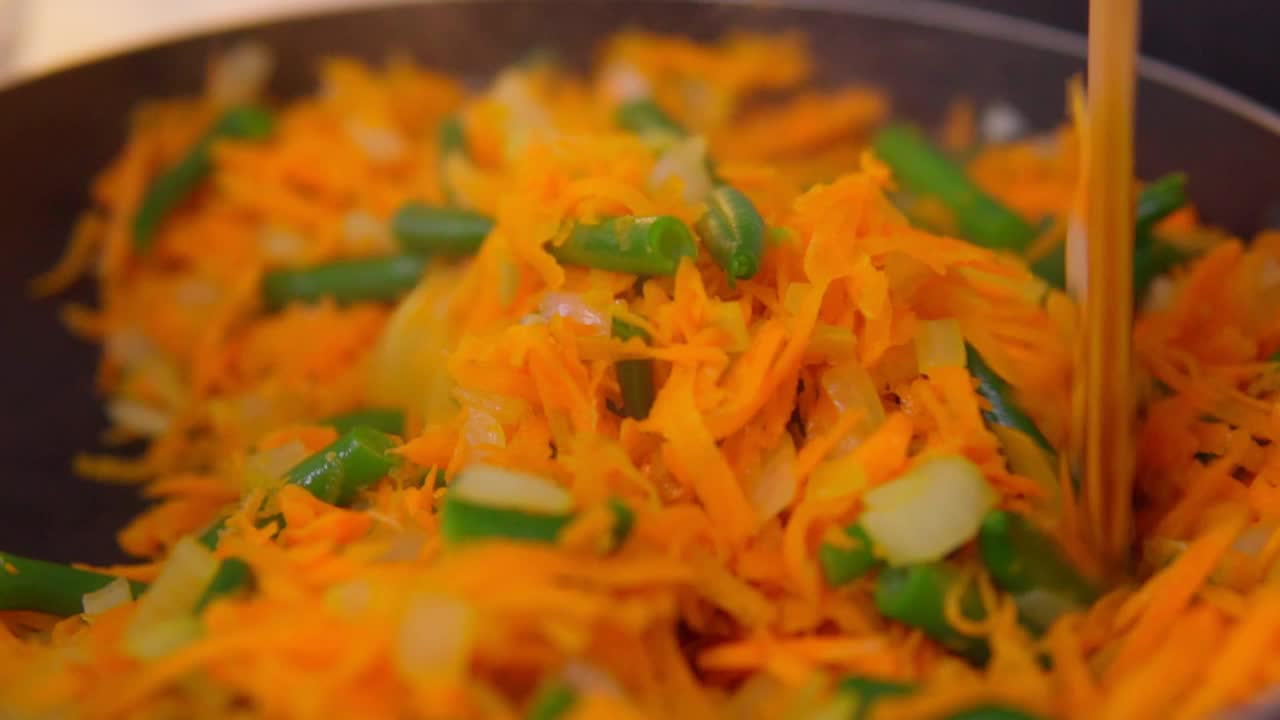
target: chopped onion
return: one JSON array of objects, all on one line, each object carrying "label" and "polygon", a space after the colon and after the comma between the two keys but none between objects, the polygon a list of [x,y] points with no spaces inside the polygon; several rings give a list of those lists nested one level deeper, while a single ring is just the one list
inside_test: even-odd
[{"label": "chopped onion", "polygon": [[705,199],[712,189],[712,182],[707,165],[707,144],[705,138],[698,136],[691,136],[673,142],[662,152],[650,173],[647,184],[651,190],[656,190],[672,178],[679,178],[683,185],[683,197],[686,202],[699,202]]},{"label": "chopped onion", "polygon": [[846,456],[824,462],[818,465],[810,477],[806,486],[806,497],[817,500],[832,499],[845,496],[863,490],[868,482],[864,468],[857,458]]},{"label": "chopped onion", "polygon": [[405,142],[399,133],[389,128],[370,126],[358,121],[353,120],[347,123],[347,132],[352,141],[372,160],[385,163],[394,161],[401,157],[405,150]]},{"label": "chopped onion", "polygon": [[974,537],[984,516],[995,504],[996,496],[975,464],[964,457],[950,455],[931,458],[890,482],[867,492],[865,498],[866,509],[860,518],[865,530],[891,565],[902,565],[939,560]]},{"label": "chopped onion", "polygon": [[345,249],[355,254],[364,254],[372,251],[385,252],[394,250],[395,246],[388,224],[363,209],[355,209],[346,213],[343,219],[343,241]]},{"label": "chopped onion", "polygon": [[286,473],[309,454],[305,445],[300,440],[293,440],[280,446],[254,453],[245,460],[245,481],[249,489],[270,489],[280,486]]},{"label": "chopped onion", "polygon": [[766,457],[760,470],[749,481],[751,503],[756,511],[757,519],[762,523],[776,516],[794,500],[797,490],[797,480],[794,466],[796,455],[796,449],[790,436],[784,434],[781,443]]},{"label": "chopped onion", "polygon": [[788,284],[783,294],[783,306],[787,313],[793,316],[798,315],[805,299],[813,289],[813,285],[809,283],[795,282]]},{"label": "chopped onion", "polygon": [[165,434],[171,426],[172,418],[170,414],[158,409],[127,399],[114,399],[107,404],[106,411],[113,424],[132,432],[147,437],[157,437]]},{"label": "chopped onion", "polygon": [[117,578],[98,590],[82,595],[82,603],[84,614],[89,615],[97,615],[133,600],[132,592],[129,582],[123,578]]},{"label": "chopped onion", "polygon": [[1235,539],[1231,549],[1255,558],[1265,547],[1278,528],[1274,523],[1267,521],[1258,521],[1247,528]]},{"label": "chopped onion", "polygon": [[259,248],[265,259],[274,263],[291,264],[299,260],[306,250],[306,243],[302,236],[295,232],[272,225],[265,225],[259,230],[257,239]]},{"label": "chopped onion", "polygon": [[920,372],[925,373],[934,368],[949,367],[964,367],[966,363],[966,354],[964,340],[959,323],[953,318],[944,318],[920,323],[915,342],[917,365]]},{"label": "chopped onion", "polygon": [[447,674],[460,671],[469,658],[474,622],[470,608],[456,599],[438,595],[421,595],[411,601],[401,622],[396,640],[395,656],[398,667],[405,674],[412,677]]},{"label": "chopped onion", "polygon": [[200,308],[207,307],[217,302],[221,294],[217,285],[208,280],[200,278],[192,278],[184,281],[176,288],[175,297],[178,303],[187,308]]},{"label": "chopped onion", "polygon": [[155,346],[144,333],[134,328],[124,328],[107,334],[105,348],[107,356],[127,369],[140,365],[157,356],[157,351]]},{"label": "chopped onion", "polygon": [[488,465],[479,464],[466,467],[452,483],[450,492],[460,499],[483,506],[515,509],[541,514],[562,514],[570,512],[573,506],[573,499],[569,492],[550,481],[535,475]]},{"label": "chopped onion", "polygon": [[724,349],[731,354],[743,353],[750,346],[750,338],[741,304],[734,301],[717,301],[711,303],[709,309],[709,318],[712,324],[725,333],[728,340]]},{"label": "chopped onion", "polygon": [[219,57],[212,66],[208,81],[207,95],[216,105],[229,106],[251,102],[263,93],[275,65],[274,55],[264,44],[257,42],[239,42]]},{"label": "chopped onion", "polygon": [[565,683],[579,692],[585,694],[602,694],[620,697],[624,694],[622,689],[618,683],[610,674],[593,664],[580,660],[570,660],[565,665],[562,671],[562,677]]},{"label": "chopped onion", "polygon": [[1162,275],[1155,277],[1149,284],[1142,305],[1143,312],[1158,312],[1170,307],[1176,294],[1174,282],[1167,276]]},{"label": "chopped onion", "polygon": [[841,412],[863,412],[863,420],[860,426],[863,431],[868,432],[878,427],[884,422],[886,414],[874,381],[864,367],[856,360],[839,364],[825,371],[820,378],[820,383],[825,393]]},{"label": "chopped onion", "polygon": [[1012,471],[1034,481],[1043,489],[1047,504],[1055,509],[1061,501],[1061,490],[1058,478],[1058,468],[1052,464],[1052,458],[1039,443],[1020,430],[1008,426],[994,425],[990,428],[999,440],[1005,452],[1009,467]]},{"label": "chopped onion", "polygon": [[980,133],[983,141],[988,144],[1009,142],[1025,134],[1029,125],[1024,115],[1010,104],[1003,102],[995,102],[984,108],[979,121]]},{"label": "chopped onion", "polygon": [[472,449],[486,447],[502,448],[506,446],[505,432],[501,424],[490,413],[468,407],[463,425],[462,434],[468,446]]},{"label": "chopped onion", "polygon": [[645,99],[651,96],[652,89],[648,79],[631,64],[624,61],[614,61],[605,67],[601,75],[601,89],[606,99],[616,103]]},{"label": "chopped onion", "polygon": [[607,331],[610,323],[606,315],[595,310],[578,294],[563,292],[548,292],[543,295],[539,305],[539,313],[546,318],[561,317],[572,321],[578,324],[599,329],[602,333]]},{"label": "chopped onion", "polygon": [[805,351],[805,364],[848,362],[855,359],[857,351],[857,338],[849,328],[819,322],[814,328]]},{"label": "chopped onion", "polygon": [[217,571],[219,563],[211,552],[199,544],[194,537],[185,537],[176,543],[158,576],[142,597],[125,632],[124,645],[127,653],[139,658],[153,658],[168,653],[193,638],[192,626],[198,634],[199,624],[192,612]]}]

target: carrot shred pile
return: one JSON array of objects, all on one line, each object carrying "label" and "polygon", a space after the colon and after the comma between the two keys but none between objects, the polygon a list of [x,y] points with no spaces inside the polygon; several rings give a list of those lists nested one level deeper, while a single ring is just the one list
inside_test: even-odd
[{"label": "carrot shred pile", "polygon": [[[851,673],[916,684],[917,693],[876,703],[871,719],[938,718],[979,703],[1006,703],[1046,717],[1197,718],[1234,706],[1280,678],[1280,451],[1280,365],[1268,359],[1280,346],[1280,233],[1263,233],[1249,245],[1211,230],[1186,209],[1159,229],[1207,252],[1156,282],[1138,317],[1133,340],[1142,382],[1135,580],[1033,637],[1019,625],[1012,602],[979,577],[987,619],[951,619],[990,641],[992,660],[979,670],[874,609],[871,577],[834,589],[823,580],[816,549],[864,510],[864,496],[933,454],[960,454],[978,466],[1002,508],[1040,514],[1045,487],[1010,470],[970,375],[957,367],[920,372],[913,343],[926,322],[952,318],[1057,448],[1066,447],[1076,318],[1069,300],[1032,276],[1023,260],[912,227],[889,199],[895,181],[866,145],[890,106],[874,88],[816,89],[803,37],[734,34],[712,44],[633,31],[608,40],[589,78],[546,62],[512,67],[479,92],[399,58],[378,69],[344,58],[322,65],[320,92],[278,106],[278,126],[268,142],[215,144],[211,178],[162,225],[147,255],[133,250],[130,222],[151,179],[182,156],[218,111],[210,98],[157,102],[140,109],[124,148],[98,179],[63,261],[32,287],[45,295],[92,274],[101,292],[94,307],[67,306],[66,325],[103,346],[97,381],[114,422],[107,439],[149,441],[141,457],[83,454],[76,469],[100,481],[137,483],[152,504],[118,535],[138,564],[106,570],[153,581],[178,539],[200,531],[241,498],[215,553],[244,559],[258,580],[255,592],[210,604],[197,634],[171,651],[142,660],[123,648],[138,601],[59,621],[30,612],[0,613],[0,715],[102,718],[232,717],[521,717],[546,678],[570,678],[580,697],[567,717],[838,717],[837,680]],[[655,149],[612,125],[613,107],[642,91],[709,146],[718,176],[750,197],[770,230],[759,273],[731,284],[704,250],[670,277],[647,278],[560,265],[549,251],[570,225],[622,214],[673,216],[691,225],[706,211],[676,177],[654,185]],[[392,251],[389,217],[407,200],[444,203],[447,186],[460,204],[496,219],[475,257],[437,262],[401,302],[263,307],[257,291],[264,272]],[[632,535],[616,554],[599,551],[607,519],[584,513],[551,546],[504,541],[445,548],[438,513],[447,489],[421,481],[483,462],[552,479],[585,508],[619,497],[636,513]],[[364,407],[399,407],[408,417],[400,468],[341,509],[287,486],[270,501],[285,525],[276,537],[254,523],[263,488],[250,471],[283,447],[312,453],[335,437],[320,419]],[[1079,169],[1077,130],[1069,125],[1049,136],[986,147],[968,165],[977,184],[1030,221],[1068,215]],[[619,417],[616,361],[652,358],[659,392],[646,420]],[[833,371],[868,375],[875,407],[854,407],[830,389]],[[1089,563],[1067,484],[1057,528],[1068,552]],[[466,153],[444,158],[435,142],[439,123],[456,115],[465,130]],[[616,316],[646,329],[650,344],[611,339],[607,319]],[[948,133],[953,146],[972,142],[972,108]]]}]

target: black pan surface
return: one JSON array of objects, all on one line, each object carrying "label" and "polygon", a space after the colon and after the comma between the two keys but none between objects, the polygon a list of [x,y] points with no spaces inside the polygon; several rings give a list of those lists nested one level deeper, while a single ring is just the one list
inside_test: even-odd
[{"label": "black pan surface", "polygon": [[[64,298],[33,303],[26,295],[25,282],[54,261],[87,197],[88,183],[123,143],[130,108],[144,98],[198,92],[209,54],[239,39],[254,38],[272,46],[279,62],[272,92],[283,98],[312,90],[318,58],[341,53],[379,62],[393,51],[406,51],[428,65],[478,80],[533,48],[552,47],[571,62],[586,63],[596,43],[614,29],[636,26],[709,38],[733,27],[798,30],[808,34],[826,83],[865,82],[887,88],[899,114],[927,123],[937,120],[951,98],[960,93],[979,101],[1009,100],[1039,128],[1062,121],[1065,78],[1083,71],[1083,39],[1032,25],[921,0],[773,5],[682,2],[517,2],[497,0],[474,3],[445,2],[372,8],[285,21],[183,39],[66,70],[0,91],[0,348],[0,468],[0,549],[51,559],[108,562],[122,560],[113,535],[141,506],[132,489],[80,482],[69,469],[75,451],[95,448],[105,421],[92,385],[96,349],[67,335],[56,319],[61,301],[91,299],[87,286]],[[1261,227],[1273,201],[1280,199],[1280,118],[1181,73],[1147,63],[1139,92],[1138,169],[1144,177],[1179,169],[1190,173],[1192,196],[1208,218],[1238,233]]]}]

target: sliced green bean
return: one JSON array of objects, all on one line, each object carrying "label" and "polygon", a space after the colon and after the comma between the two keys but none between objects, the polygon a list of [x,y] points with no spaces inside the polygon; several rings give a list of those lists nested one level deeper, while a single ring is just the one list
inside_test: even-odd
[{"label": "sliced green bean", "polygon": [[327,297],[344,304],[365,301],[392,301],[411,289],[419,282],[427,264],[426,258],[413,255],[392,255],[379,257],[337,261],[309,268],[272,271],[264,276],[262,291],[265,303],[272,309],[282,308],[292,302],[314,302]]},{"label": "sliced green bean", "polygon": [[[1151,280],[1190,256],[1178,249],[1161,242],[1151,234],[1154,226],[1187,203],[1185,176],[1179,173],[1163,175],[1145,187],[1138,196],[1135,212],[1135,245],[1133,290],[1135,299],[1142,299]],[[1032,272],[1057,289],[1064,289],[1066,282],[1065,242],[1031,264]]]},{"label": "sliced green bean", "polygon": [[155,178],[147,190],[133,219],[132,231],[134,248],[140,252],[147,251],[154,239],[154,235],[165,218],[190,195],[209,173],[212,167],[211,148],[216,142],[227,139],[262,139],[271,133],[274,123],[269,112],[259,107],[242,106],[227,110],[197,142],[179,162]]},{"label": "sliced green bean", "polygon": [[607,503],[613,518],[613,523],[610,534],[611,549],[617,549],[623,545],[633,529],[635,517],[634,513],[627,505],[617,498],[610,498]]},{"label": "sliced green bean", "polygon": [[458,204],[458,196],[456,190],[449,182],[447,169],[449,160],[454,155],[466,156],[467,151],[466,146],[465,130],[459,117],[455,115],[451,115],[442,121],[437,131],[437,143],[439,151],[439,158],[437,170],[446,202],[451,205]]},{"label": "sliced green bean", "polygon": [[416,254],[454,256],[474,254],[492,229],[494,224],[492,219],[469,211],[455,208],[435,207],[417,202],[410,202],[401,207],[392,219],[391,229],[403,251]]},{"label": "sliced green bean", "polygon": [[[878,610],[887,617],[919,629],[947,649],[979,665],[985,664],[989,656],[989,648],[985,639],[964,634],[949,623],[944,608],[945,597],[952,587],[963,581],[962,572],[945,561],[901,567],[887,567],[880,572],[874,594],[874,601]],[[961,609],[965,616],[976,621],[986,617],[977,589],[971,585],[962,592]]]},{"label": "sliced green bean", "polygon": [[597,224],[585,224],[576,226],[562,245],[548,247],[549,251],[560,263],[647,276],[674,275],[682,258],[696,256],[697,247],[689,230],[679,219],[669,216],[641,217],[624,216],[610,219]]},{"label": "sliced green bean", "polygon": [[755,207],[743,193],[728,185],[718,185],[707,198],[708,210],[695,224],[695,229],[714,260],[724,269],[731,281],[738,279],[750,279],[758,271],[764,246],[765,224]]},{"label": "sliced green bean", "polygon": [[386,434],[372,428],[360,426],[349,431],[328,445],[300,462],[287,472],[286,481],[303,488],[322,501],[341,506],[348,504],[358,491],[384,477],[398,462],[397,456],[388,453],[397,443]]},{"label": "sliced green bean", "polygon": [[615,112],[615,121],[617,125],[631,132],[644,137],[665,137],[678,138],[686,135],[685,129],[676,122],[659,106],[654,101],[647,99],[640,99],[626,102],[620,105]]},{"label": "sliced green bean", "polygon": [[391,435],[403,435],[405,418],[403,410],[388,408],[365,408],[329,417],[319,422],[325,425],[331,426],[341,434],[345,434],[359,426],[366,426]]},{"label": "sliced green bean", "polygon": [[[622,414],[626,417],[642,420],[648,417],[655,397],[654,376],[654,365],[651,359],[638,358],[618,361],[615,366],[623,403]],[[625,340],[638,337],[645,342],[649,343],[649,336],[643,329],[614,317],[611,324],[611,333],[613,337]]]},{"label": "sliced green bean", "polygon": [[[42,612],[64,617],[75,615],[83,612],[83,596],[101,589],[118,578],[112,575],[77,569],[66,565],[21,557],[10,553],[0,553],[0,610],[18,610]],[[146,584],[135,581],[128,581],[135,598],[146,588]]]},{"label": "sliced green bean", "polygon": [[[1007,427],[1020,431],[1028,436],[1047,452],[1056,454],[1052,446],[1018,402],[1014,399],[1012,389],[1005,380],[993,371],[973,346],[966,343],[966,361],[968,370],[978,383],[977,391],[992,407],[988,410],[984,409],[982,413],[984,418],[989,424]],[[1055,462],[1051,467],[1057,467]]]},{"label": "sliced green bean", "polygon": [[1022,515],[996,509],[987,515],[979,529],[978,546],[982,560],[996,585],[1013,595],[1018,605],[1020,618],[1033,632],[1042,633],[1064,612],[1086,608],[1098,597],[1098,591],[1064,554],[1058,543]]},{"label": "sliced green bean", "polygon": [[882,698],[896,697],[911,694],[915,689],[914,685],[864,676],[852,676],[844,679],[839,683],[838,691],[851,696],[855,699],[857,704],[853,713],[849,720],[866,720],[875,704]]},{"label": "sliced green bean", "polygon": [[217,571],[195,606],[194,611],[198,615],[214,600],[250,589],[253,583],[253,575],[250,566],[239,558],[230,557],[221,561]]},{"label": "sliced green bean", "polygon": [[557,720],[567,715],[577,701],[578,697],[577,692],[565,682],[546,683],[540,688],[532,699],[525,715],[526,720]]},{"label": "sliced green bean", "polygon": [[818,557],[828,584],[835,587],[848,583],[864,575],[882,563],[874,554],[871,539],[860,524],[854,522],[843,530],[850,540],[850,548],[825,542],[819,546]]},{"label": "sliced green bean", "polygon": [[454,545],[499,538],[512,540],[553,543],[563,529],[572,519],[572,514],[540,514],[509,508],[483,505],[459,498],[453,493],[446,493],[440,512],[440,533],[446,542]]},{"label": "sliced green bean", "polygon": [[967,177],[964,171],[931,145],[919,131],[903,125],[891,125],[881,130],[872,141],[875,152],[889,166],[904,189],[917,194],[934,196],[953,213],[962,236],[974,243],[989,248],[1016,251],[1023,251],[1035,237],[1035,229],[1019,216],[988,195]]}]

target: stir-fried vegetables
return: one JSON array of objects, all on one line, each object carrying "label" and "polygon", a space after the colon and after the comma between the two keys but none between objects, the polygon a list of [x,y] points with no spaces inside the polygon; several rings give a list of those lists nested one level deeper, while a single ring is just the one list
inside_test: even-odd
[{"label": "stir-fried vegetables", "polygon": [[137,484],[149,506],[117,538],[136,563],[84,569],[0,554],[0,717],[723,718],[982,719],[1215,716],[1273,683],[1280,627],[1280,428],[1274,406],[1280,395],[1280,235],[1264,232],[1249,246],[1201,223],[1178,174],[1135,185],[1136,354],[1142,388],[1133,573],[1117,579],[1097,574],[1068,464],[1078,311],[1064,292],[1065,235],[1079,177],[1080,127],[987,145],[975,144],[962,101],[937,146],[925,131],[888,123],[889,98],[869,87],[819,88],[801,37],[734,34],[712,44],[632,31],[607,40],[587,77],[556,61],[521,62],[479,87],[395,59],[382,68],[332,59],[314,97],[223,110],[225,91],[144,107],[124,149],[99,180],[65,259],[36,285],[48,293],[91,271],[99,281],[99,302],[65,309],[68,325],[104,346],[97,382],[108,401],[111,441],[146,440],[140,456],[82,455],[75,465],[85,476]]}]

